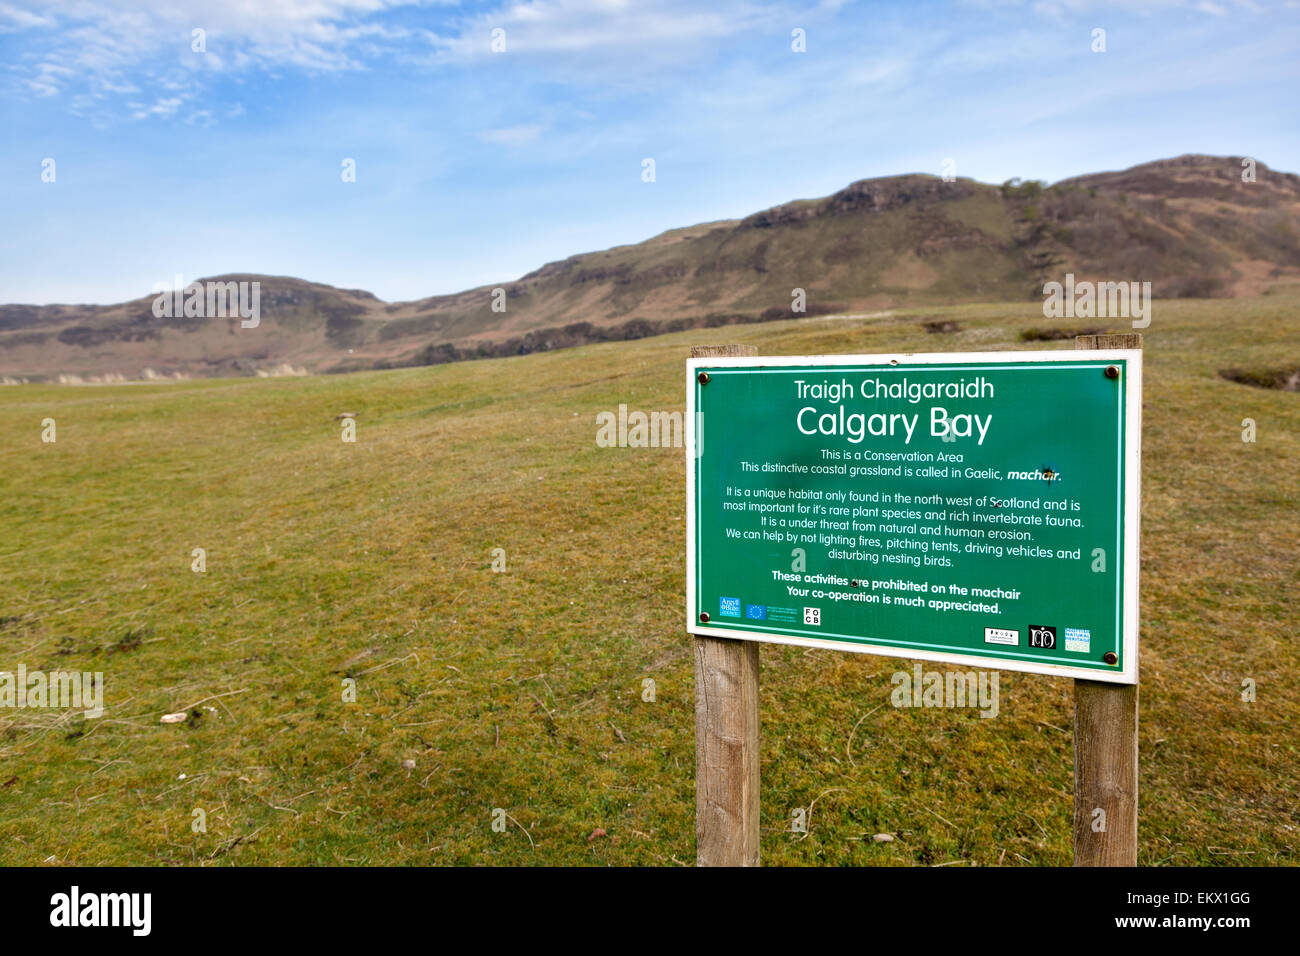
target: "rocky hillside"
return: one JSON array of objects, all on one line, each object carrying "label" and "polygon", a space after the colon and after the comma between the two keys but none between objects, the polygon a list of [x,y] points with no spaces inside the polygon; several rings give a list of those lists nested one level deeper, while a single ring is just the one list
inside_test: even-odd
[{"label": "rocky hillside", "polygon": [[789,202],[739,220],[712,222],[668,232],[644,242],[555,261],[514,281],[411,302],[385,303],[366,291],[339,289],[294,278],[253,275],[213,277],[218,281],[260,281],[260,324],[244,329],[238,319],[154,315],[152,295],[113,306],[0,306],[0,377],[11,380],[92,379],[317,372],[438,362],[496,354],[513,354],[693,327],[790,316],[795,288],[804,290],[807,315],[921,305],[1039,298],[1044,282],[1073,271],[1077,278],[1150,281],[1156,297],[1233,296],[1258,294],[1275,283],[1300,281],[1300,177],[1256,164],[1253,182],[1243,181],[1242,158],[1191,155],[1047,184],[1013,180],[1001,186],[909,174],[857,182],[827,198]]}]

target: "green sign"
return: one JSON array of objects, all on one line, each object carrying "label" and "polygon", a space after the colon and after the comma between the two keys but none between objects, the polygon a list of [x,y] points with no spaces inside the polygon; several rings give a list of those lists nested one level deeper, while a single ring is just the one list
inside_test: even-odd
[{"label": "green sign", "polygon": [[1136,682],[1141,350],[692,359],[688,363],[687,468],[687,531],[688,629],[691,633],[830,648],[1123,683]]}]

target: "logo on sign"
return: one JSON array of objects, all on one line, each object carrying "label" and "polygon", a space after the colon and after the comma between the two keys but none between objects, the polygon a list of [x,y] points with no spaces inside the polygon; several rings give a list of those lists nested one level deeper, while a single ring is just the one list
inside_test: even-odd
[{"label": "logo on sign", "polygon": [[1018,630],[1013,629],[985,627],[984,632],[984,637],[985,643],[1013,646],[1018,646],[1019,636]]},{"label": "logo on sign", "polygon": [[764,605],[752,605],[746,605],[746,618],[753,620],[767,620],[767,607]]},{"label": "logo on sign", "polygon": [[1029,647],[1052,649],[1056,648],[1056,628],[1052,626],[1029,625]]},{"label": "logo on sign", "polygon": [[722,616],[739,618],[741,615],[741,602],[739,598],[735,597],[720,597],[719,602],[719,615]]},{"label": "logo on sign", "polygon": [[1064,649],[1068,652],[1088,653],[1090,649],[1090,629],[1066,628],[1064,634]]}]

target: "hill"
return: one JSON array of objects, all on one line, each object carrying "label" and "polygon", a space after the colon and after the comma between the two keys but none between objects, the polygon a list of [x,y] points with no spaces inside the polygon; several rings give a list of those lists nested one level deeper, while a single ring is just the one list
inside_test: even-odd
[{"label": "hill", "polygon": [[[690,345],[742,341],[768,354],[1018,349],[1044,322],[1036,302],[911,310],[875,318],[805,318],[430,368],[273,380],[227,379],[115,389],[7,388],[0,399],[0,666],[102,672],[106,714],[89,722],[73,711],[0,708],[0,864],[665,864],[694,862],[694,716],[690,640],[683,634],[684,451],[598,447],[596,414],[618,408],[681,411]],[[1294,521],[1300,499],[1300,405],[1266,370],[1300,369],[1300,295],[1282,290],[1260,298],[1160,303],[1145,339],[1139,862],[1144,865],[1295,865],[1300,859],[1295,799],[1300,656]],[[968,709],[890,707],[891,673],[913,666],[904,660],[768,645],[762,646],[762,857],[770,864],[1066,865],[1071,861],[1071,681],[1006,672],[995,720]],[[356,412],[356,443],[343,443],[337,414]],[[806,809],[808,833],[790,833],[794,809]],[[1258,422],[1258,441],[1241,441],[1242,418]],[[40,442],[44,418],[57,421],[57,442]],[[491,829],[494,808],[510,814],[505,833]],[[506,570],[493,573],[493,548],[505,549]],[[205,571],[193,571],[193,548],[206,549]],[[1241,700],[1246,679],[1258,686],[1257,700]],[[186,722],[163,725],[160,715],[182,711]]]},{"label": "hill", "polygon": [[[1257,164],[1255,182],[1242,182],[1241,158],[1191,155],[1051,184],[1011,181],[1000,186],[914,174],[859,181],[827,198],[792,202],[745,217],[671,231],[644,242],[556,261],[511,282],[408,302],[386,304],[371,294],[284,277],[245,275],[212,277],[217,281],[260,281],[261,323],[247,330],[237,320],[154,316],[151,296],[112,306],[0,306],[0,375],[13,379],[181,377],[339,371],[437,363],[465,358],[518,354],[685,329],[792,316],[792,289],[805,290],[808,315],[966,302],[1040,300],[1044,282],[1072,271],[1079,278],[1151,281],[1156,298],[1256,295],[1276,283],[1300,280],[1300,177]],[[493,311],[494,288],[503,289],[505,311]]]}]

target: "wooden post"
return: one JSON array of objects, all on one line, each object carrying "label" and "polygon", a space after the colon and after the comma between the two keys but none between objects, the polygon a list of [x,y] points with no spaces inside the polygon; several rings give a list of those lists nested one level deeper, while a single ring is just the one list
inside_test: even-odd
[{"label": "wooden post", "polygon": [[[759,652],[757,642],[698,636],[693,637],[696,723],[697,866],[758,866],[759,860]],[[757,347],[738,345],[692,347],[691,357],[755,355]]]},{"label": "wooden post", "polygon": [[[1137,862],[1138,800],[1138,684],[1126,685],[1075,679],[1074,760],[1074,866],[1135,866]],[[1135,333],[1076,336],[1076,349],[1087,350],[1122,348],[1142,349],[1142,335]],[[1104,818],[1095,813],[1098,809],[1104,812]]]}]

